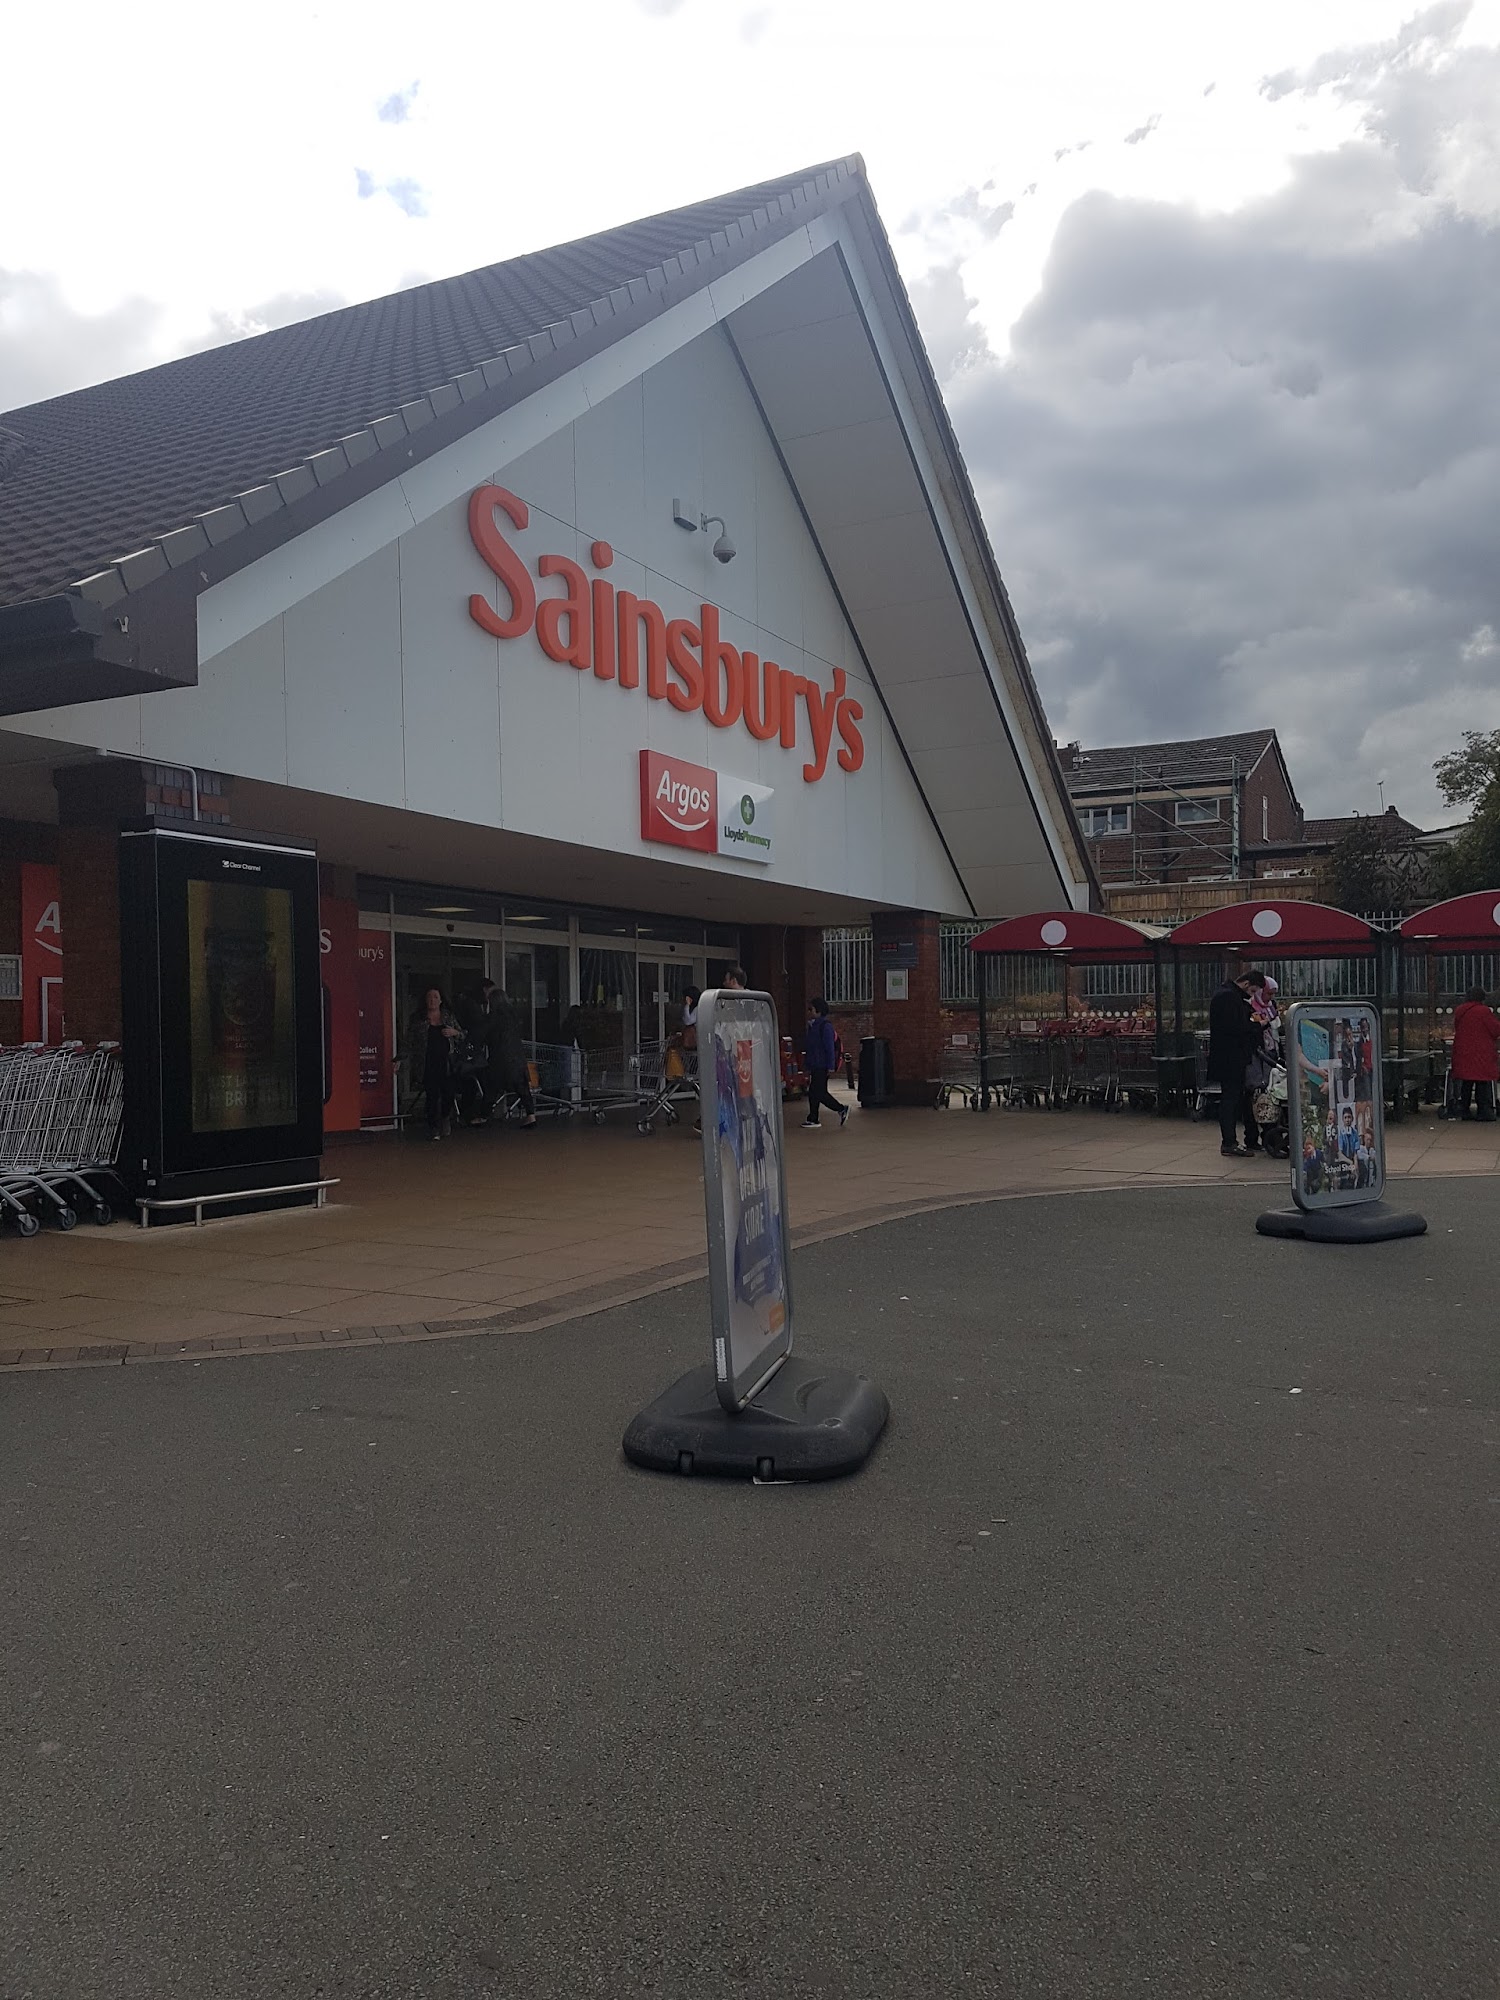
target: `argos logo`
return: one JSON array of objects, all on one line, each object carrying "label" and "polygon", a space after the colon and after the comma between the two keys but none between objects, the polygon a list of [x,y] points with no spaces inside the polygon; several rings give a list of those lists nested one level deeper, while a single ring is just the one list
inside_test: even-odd
[{"label": "argos logo", "polygon": [[[862,705],[849,694],[846,670],[834,668],[832,689],[732,644],[721,636],[719,608],[702,603],[698,619],[667,618],[658,603],[613,586],[604,574],[614,563],[613,547],[600,539],[590,546],[591,575],[573,558],[545,553],[536,560],[536,579],[500,525],[502,518],[518,531],[529,527],[528,504],[497,484],[475,489],[468,506],[468,527],[474,548],[501,585],[499,610],[487,595],[471,594],[468,615],[488,635],[505,641],[533,633],[546,657],[630,693],[644,686],[645,695],[683,712],[699,712],[718,730],[741,725],[759,742],[777,741],[788,751],[805,745],[804,781],[817,782],[826,772],[836,737],[839,769],[851,774],[863,768]],[[538,581],[562,583],[562,594],[539,595]]]},{"label": "argos logo", "polygon": [[665,819],[684,832],[696,832],[711,824],[715,810],[714,774],[704,774],[710,778],[710,784],[691,783],[664,769],[656,785],[653,802]]},{"label": "argos logo", "polygon": [[709,853],[716,853],[717,772],[660,753],[642,750],[639,754],[643,839]]}]

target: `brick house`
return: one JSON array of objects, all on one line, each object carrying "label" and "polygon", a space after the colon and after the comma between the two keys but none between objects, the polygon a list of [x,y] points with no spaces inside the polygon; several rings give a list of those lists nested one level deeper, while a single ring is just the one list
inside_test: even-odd
[{"label": "brick house", "polygon": [[1255,879],[1261,856],[1301,840],[1305,821],[1274,729],[1191,740],[1089,749],[1075,743],[1058,749],[1069,794],[1102,887],[1172,883],[1225,883]]}]

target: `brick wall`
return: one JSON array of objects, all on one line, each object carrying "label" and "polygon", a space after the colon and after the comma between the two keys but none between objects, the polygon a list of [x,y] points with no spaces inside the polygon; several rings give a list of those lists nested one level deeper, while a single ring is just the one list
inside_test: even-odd
[{"label": "brick wall", "polygon": [[118,834],[114,827],[62,826],[58,833],[59,890],[64,930],[64,996],[66,1029],[69,1038],[90,1043],[121,1040],[120,918],[118,876]]},{"label": "brick wall", "polygon": [[[57,829],[51,825],[20,822],[0,822],[0,954],[20,955],[23,945],[21,930],[21,867],[24,862],[57,862]],[[23,1033],[22,1002],[0,1000],[0,1045],[19,1043]]]},{"label": "brick wall", "polygon": [[[875,945],[873,1016],[874,1034],[890,1043],[896,1102],[925,1102],[929,1096],[928,1081],[936,1073],[942,1041],[941,976],[939,938],[940,919],[930,912],[876,912],[872,920]],[[880,952],[882,937],[914,938],[918,964],[907,969],[907,999],[888,999]]]}]

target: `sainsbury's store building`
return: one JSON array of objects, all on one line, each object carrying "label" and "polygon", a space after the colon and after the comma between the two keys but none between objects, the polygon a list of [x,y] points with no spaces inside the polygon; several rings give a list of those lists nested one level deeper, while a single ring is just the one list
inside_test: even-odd
[{"label": "sainsbury's store building", "polygon": [[[948,420],[859,161],[851,159],[238,343],[0,417],[0,964],[0,1041],[54,1036],[191,1038],[196,953],[219,954],[208,980],[244,977],[212,911],[178,954],[161,957],[157,1014],[132,1014],[130,841],[150,827],[210,851],[316,853],[321,984],[329,1017],[327,1127],[390,1117],[390,1039],[417,992],[494,975],[531,1014],[536,1039],[654,1040],[681,988],[737,956],[795,1017],[816,985],[819,928],[872,918],[906,978],[877,983],[876,1030],[891,1039],[898,1078],[929,1074],[938,1033],[937,919],[1087,903],[1089,878],[1026,659]],[[312,949],[290,933],[267,946],[273,960]]]}]

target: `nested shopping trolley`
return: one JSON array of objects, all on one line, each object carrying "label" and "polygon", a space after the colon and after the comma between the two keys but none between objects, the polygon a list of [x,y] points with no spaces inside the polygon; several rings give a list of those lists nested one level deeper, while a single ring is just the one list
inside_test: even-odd
[{"label": "nested shopping trolley", "polygon": [[0,1051],[0,1213],[23,1237],[36,1234],[44,1218],[66,1231],[75,1225],[81,1209],[102,1225],[114,1220],[110,1193],[119,1146],[123,1105],[123,1073],[118,1046],[106,1045],[91,1049],[72,1044],[54,1048],[30,1045]]},{"label": "nested shopping trolley", "polygon": [[696,1048],[687,1048],[675,1039],[663,1044],[644,1044],[638,1056],[638,1129],[645,1135],[654,1134],[657,1119],[670,1126],[680,1118],[682,1105],[698,1101],[698,1054]]}]

